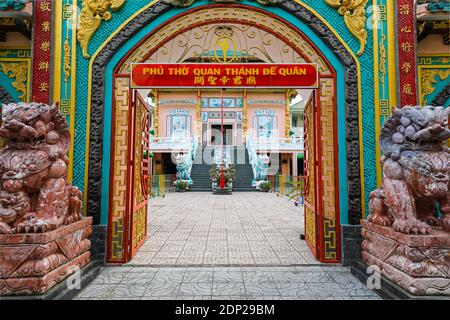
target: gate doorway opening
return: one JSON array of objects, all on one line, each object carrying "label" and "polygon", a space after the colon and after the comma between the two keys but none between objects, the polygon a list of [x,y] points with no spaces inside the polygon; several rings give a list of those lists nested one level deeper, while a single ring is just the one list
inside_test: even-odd
[{"label": "gate doorway opening", "polygon": [[213,145],[234,145],[234,141],[233,136],[234,136],[233,125],[223,125],[223,137],[222,134],[222,128],[220,124],[213,124],[212,126],[211,124],[211,129],[210,133],[211,135],[210,144]]},{"label": "gate doorway opening", "polygon": [[[151,157],[148,166],[154,170],[160,165],[165,171],[153,176],[151,180],[160,179],[161,175],[168,176],[172,175],[172,179],[168,178],[164,196],[152,197],[148,194],[147,216],[145,230],[146,237],[133,242],[133,233],[130,239],[132,246],[137,245],[128,259],[128,265],[159,266],[163,265],[186,266],[227,265],[255,266],[262,265],[290,265],[321,264],[310,249],[311,243],[301,240],[301,235],[305,233],[305,218],[303,205],[296,206],[286,197],[277,197],[274,193],[235,192],[229,197],[214,196],[211,192],[189,192],[184,193],[170,192],[175,178],[176,166],[173,153],[167,152]],[[286,157],[286,153],[268,152],[269,156],[275,158],[270,163],[269,173],[282,177],[278,182],[287,180],[283,172],[293,173],[294,157]],[[131,90],[135,98],[133,109],[140,109],[140,104],[145,103],[153,127],[147,128],[150,132],[154,126],[154,111],[155,105],[145,98],[149,93],[141,89]],[[195,123],[175,121],[169,117],[166,121],[167,132],[171,132],[168,126],[173,123],[179,128],[195,128]],[[233,125],[224,124],[223,139],[229,145],[233,145]],[[221,146],[222,130],[221,124],[210,124],[210,136],[216,138]],[[309,108],[313,109],[315,90],[303,92]],[[253,122],[260,125],[254,128],[254,134],[257,138],[259,131],[268,132],[267,128],[263,126],[265,122],[255,118]],[[130,215],[129,225],[137,225],[144,221],[140,216]],[[176,106],[178,115],[184,114],[181,106]],[[139,228],[132,228],[138,232],[145,229],[143,225]],[[159,142],[156,138],[155,143],[168,143],[168,141]],[[272,150],[260,150],[262,154]],[[269,127],[278,129],[278,124]],[[248,90],[247,94],[252,96],[252,91]],[[282,189],[289,185],[286,181]],[[194,178],[194,184],[199,183]]]},{"label": "gate doorway opening", "polygon": [[[135,174],[143,168],[138,160],[141,145],[133,143],[140,140],[134,137],[142,123],[135,115],[143,115],[146,111],[139,113],[137,99],[133,98],[131,71],[133,64],[160,61],[162,56],[168,63],[207,62],[208,56],[199,56],[189,49],[166,51],[184,43],[206,49],[201,51],[208,55],[213,52],[219,31],[227,30],[240,40],[232,50],[242,52],[241,45],[266,46],[264,50],[255,50],[251,62],[262,62],[268,65],[279,63],[314,63],[319,71],[317,85],[309,109],[305,108],[304,139],[305,203],[310,203],[305,208],[305,235],[317,259],[323,262],[340,262],[340,240],[341,224],[340,211],[346,215],[343,221],[361,213],[361,190],[358,124],[358,97],[357,86],[359,74],[353,56],[343,48],[334,48],[341,42],[326,30],[314,30],[321,23],[312,13],[311,18],[319,23],[296,24],[261,9],[245,5],[234,5],[224,10],[220,5],[212,6],[206,5],[178,14],[157,28],[139,34],[141,38],[128,42],[126,50],[118,51],[127,40],[113,42],[101,50],[99,57],[114,57],[108,50],[117,49],[117,56],[110,60],[94,59],[93,63],[100,71],[109,67],[111,78],[91,82],[94,89],[103,83],[112,95],[104,98],[112,101],[111,105],[99,103],[98,96],[92,97],[92,131],[90,145],[89,166],[88,211],[108,222],[107,261],[113,263],[129,262],[131,255],[126,252],[136,252],[137,247],[147,235],[147,226],[140,203],[131,201],[133,194],[137,200],[145,190]],[[184,139],[183,133],[189,130],[198,136],[209,128],[202,121],[210,116],[203,113],[201,90],[192,90],[195,98],[183,99],[174,94],[170,98],[155,94],[155,107],[151,117],[155,138],[160,139],[161,143],[175,131],[179,141]],[[264,127],[273,116],[267,106],[280,105],[280,99],[270,99],[258,92],[255,97],[249,89],[245,98],[247,103],[242,105],[242,115],[237,115],[245,133],[250,126],[262,128],[252,142],[259,143],[260,152],[263,138],[273,132]],[[281,117],[276,117],[277,128],[283,135],[277,138],[281,146],[291,139],[288,107]],[[176,129],[171,132],[161,126],[168,117],[175,117]],[[162,113],[168,104],[189,106],[189,113],[174,107],[171,114]],[[109,154],[104,153],[100,139],[106,140],[111,136]],[[202,22],[197,25],[187,25],[180,22],[187,18]],[[192,126],[179,126],[190,117]],[[141,210],[136,218],[130,217],[137,210]],[[261,110],[248,112],[254,105]],[[156,31],[161,28],[169,32],[161,34]],[[141,95],[145,103],[149,92]],[[253,116],[265,117],[254,122]],[[106,117],[99,122],[97,114]],[[292,161],[292,172],[298,162]],[[261,36],[270,37],[271,41],[265,41]],[[98,159],[97,154],[103,155],[103,161]],[[266,28],[263,24],[268,24],[276,27]],[[345,58],[336,57],[336,51]],[[276,48],[284,48],[283,52],[278,52]],[[203,43],[204,38],[212,41]],[[100,106],[107,110],[104,114]],[[243,13],[247,18],[241,19]]]}]

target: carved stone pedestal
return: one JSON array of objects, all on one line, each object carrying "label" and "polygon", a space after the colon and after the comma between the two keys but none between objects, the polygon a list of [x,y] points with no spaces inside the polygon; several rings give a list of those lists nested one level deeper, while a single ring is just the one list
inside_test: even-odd
[{"label": "carved stone pedestal", "polygon": [[92,231],[92,218],[85,218],[79,221],[46,233],[20,234],[0,234],[0,296],[21,295],[41,295],[90,262],[91,255],[89,251],[91,243],[88,238]]},{"label": "carved stone pedestal", "polygon": [[387,227],[376,225],[365,220],[361,221],[363,239],[362,246],[362,257],[365,264],[378,266],[381,270],[381,274],[397,285],[414,295],[450,295],[450,234],[444,231],[440,228],[433,228],[430,235],[408,235],[396,232],[391,227]]}]

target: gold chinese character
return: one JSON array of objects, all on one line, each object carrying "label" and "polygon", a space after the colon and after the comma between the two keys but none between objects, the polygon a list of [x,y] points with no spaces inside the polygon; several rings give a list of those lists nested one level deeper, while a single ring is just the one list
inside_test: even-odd
[{"label": "gold chinese character", "polygon": [[407,62],[404,62],[402,65],[402,71],[406,73],[409,73],[411,69],[411,63]]},{"label": "gold chinese character", "polygon": [[400,7],[400,14],[405,15],[411,14],[410,13],[410,5],[408,4],[402,4]]},{"label": "gold chinese character", "polygon": [[216,85],[217,77],[211,76],[210,77],[209,75],[208,80],[209,85]]},{"label": "gold chinese character", "polygon": [[241,85],[242,83],[242,78],[241,76],[237,76],[233,78],[233,84],[236,85]]},{"label": "gold chinese character", "polygon": [[412,32],[412,28],[409,26],[405,26],[401,28],[401,32],[407,33],[411,33]]},{"label": "gold chinese character", "polygon": [[249,76],[246,80],[246,84],[249,85],[256,85],[256,78],[253,76]]},{"label": "gold chinese character", "polygon": [[41,92],[46,91],[48,91],[49,87],[47,82],[42,82],[41,84],[40,82],[39,89]]},{"label": "gold chinese character", "polygon": [[42,42],[40,46],[41,50],[45,51],[46,53],[50,48],[50,43],[49,41],[45,41],[43,42]]},{"label": "gold chinese character", "polygon": [[227,76],[223,76],[220,81],[221,81],[223,85],[226,85],[228,83],[229,79]]},{"label": "gold chinese character", "polygon": [[403,87],[402,93],[409,95],[412,95],[413,94],[412,89],[412,88],[411,84],[405,84]]},{"label": "gold chinese character", "polygon": [[405,42],[401,43],[402,52],[403,51],[407,53],[411,52],[412,48],[412,44],[409,42]]},{"label": "gold chinese character", "polygon": [[43,70],[47,72],[48,72],[49,68],[49,63],[45,61],[43,61],[39,63],[39,70]]},{"label": "gold chinese character", "polygon": [[50,30],[50,22],[48,21],[44,21],[42,24],[42,31],[45,32],[49,32]]},{"label": "gold chinese character", "polygon": [[48,1],[43,1],[40,3],[40,7],[41,11],[46,11],[51,12],[50,5]]},{"label": "gold chinese character", "polygon": [[194,78],[194,85],[204,85],[204,77],[202,76],[198,76]]}]

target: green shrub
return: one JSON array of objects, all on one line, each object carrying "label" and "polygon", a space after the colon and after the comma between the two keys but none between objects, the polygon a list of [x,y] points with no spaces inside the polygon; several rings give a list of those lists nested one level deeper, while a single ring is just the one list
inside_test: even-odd
[{"label": "green shrub", "polygon": [[187,181],[182,180],[178,180],[175,185],[176,189],[179,190],[185,190],[187,189],[189,184],[188,183]]},{"label": "green shrub", "polygon": [[272,183],[270,181],[266,181],[259,184],[259,186],[260,190],[264,192],[267,192],[271,190],[272,188]]}]

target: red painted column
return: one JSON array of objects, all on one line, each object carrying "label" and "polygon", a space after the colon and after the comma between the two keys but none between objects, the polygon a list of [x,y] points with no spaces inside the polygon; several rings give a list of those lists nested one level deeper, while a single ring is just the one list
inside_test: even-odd
[{"label": "red painted column", "polygon": [[52,0],[35,0],[33,10],[33,35],[32,58],[32,101],[37,102],[46,103],[50,103],[51,63],[52,39]]},{"label": "red painted column", "polygon": [[416,47],[417,40],[416,33],[416,12],[414,0],[397,0],[397,19],[398,49],[398,65],[400,102],[400,106],[413,105],[418,105],[417,75],[417,70]]}]

